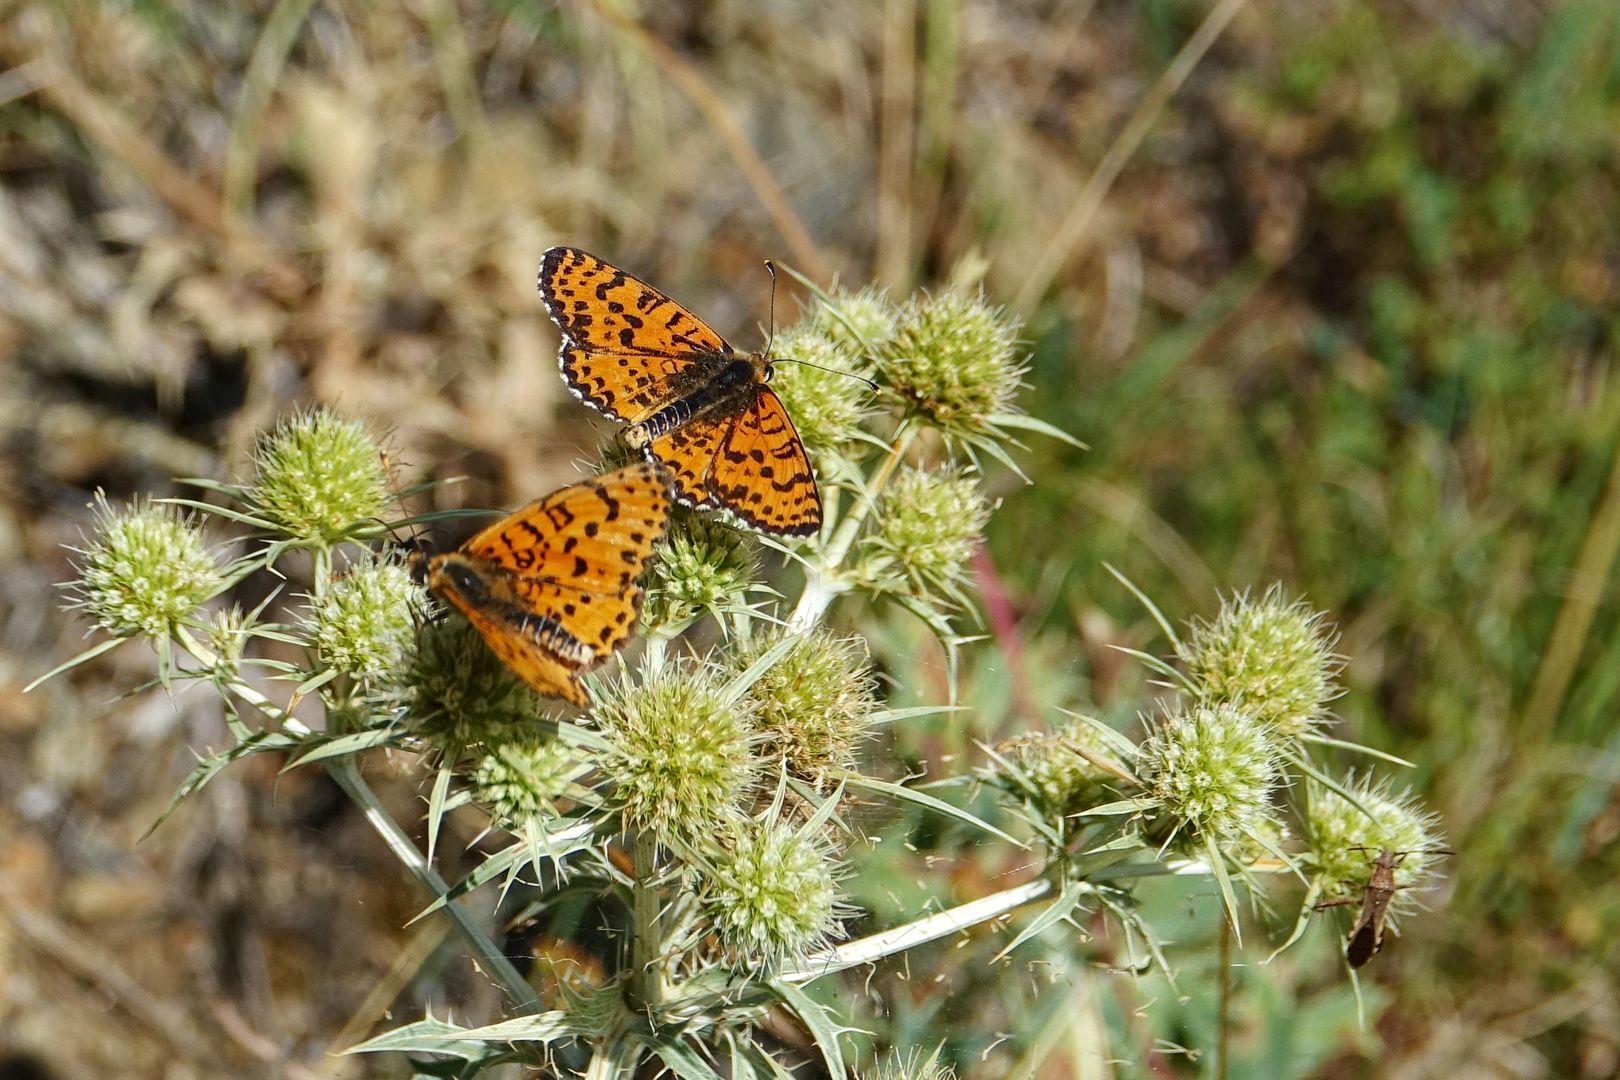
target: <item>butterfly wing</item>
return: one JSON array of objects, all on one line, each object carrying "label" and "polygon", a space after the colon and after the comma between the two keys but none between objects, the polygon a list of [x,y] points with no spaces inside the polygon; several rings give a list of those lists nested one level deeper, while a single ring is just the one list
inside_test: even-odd
[{"label": "butterfly wing", "polygon": [[673,482],[676,495],[681,502],[694,508],[711,509],[717,505],[710,483],[710,479],[720,447],[732,422],[730,417],[694,419],[652,440],[646,447],[647,454],[666,468]]},{"label": "butterfly wing", "polygon": [[671,499],[667,477],[653,464],[640,464],[566,487],[492,524],[451,555],[438,557],[430,566],[429,583],[467,616],[505,663],[539,691],[584,703],[574,675],[609,657],[630,637],[644,594],[637,583],[667,525]]},{"label": "butterfly wing", "polygon": [[761,384],[751,406],[728,427],[713,459],[707,487],[714,502],[733,513],[750,526],[766,533],[795,536],[814,535],[821,528],[822,504],[807,453],[778,394]]},{"label": "butterfly wing", "polygon": [[729,344],[702,320],[654,287],[579,249],[557,246],[543,253],[537,286],[563,337],[558,360],[569,389],[582,400],[612,418],[631,424],[642,420],[704,382],[717,354],[733,353]]},{"label": "butterfly wing", "polygon": [[440,589],[436,590],[451,602],[480,634],[493,652],[513,673],[542,695],[562,698],[582,708],[588,703],[578,679],[582,666],[561,659],[546,647],[524,633],[509,620],[487,614],[485,610],[467,603],[457,592]]}]

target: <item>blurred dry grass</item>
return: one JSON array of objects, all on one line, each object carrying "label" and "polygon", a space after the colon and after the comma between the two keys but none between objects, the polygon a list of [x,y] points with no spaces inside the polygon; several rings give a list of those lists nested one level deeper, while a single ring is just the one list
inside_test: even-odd
[{"label": "blurred dry grass", "polygon": [[[746,343],[769,295],[761,259],[895,289],[975,278],[1031,315],[1040,413],[1100,445],[1092,459],[1053,456],[983,568],[1005,567],[1037,701],[1128,701],[1103,644],[1133,634],[1131,608],[1088,575],[1104,556],[1125,564],[1176,612],[1208,608],[1214,588],[1285,576],[1344,619],[1356,729],[1420,760],[1463,851],[1457,911],[1394,987],[1385,1051],[1337,1033],[1311,1056],[1331,1075],[1460,1075],[1464,1064],[1516,1075],[1613,1075],[1615,904],[1594,892],[1616,861],[1613,781],[1581,787],[1584,809],[1565,817],[1564,776],[1600,774],[1611,758],[1539,751],[1537,731],[1601,745],[1613,717],[1613,499],[1600,504],[1618,414],[1608,351],[1615,299],[1613,94],[1581,108],[1620,50],[1602,4],[1467,3],[940,0],[769,4],[315,3],[6,4],[0,17],[0,756],[0,1053],[35,1054],[57,1076],[362,1075],[330,1051],[430,1000],[474,1015],[494,1002],[431,923],[401,930],[420,900],[324,780],[251,767],[229,771],[153,836],[136,843],[221,720],[205,695],[114,697],[149,670],[133,646],[25,697],[19,687],[78,647],[82,628],[56,610],[89,491],[170,493],[172,475],[239,476],[254,435],[290,404],[320,399],[384,426],[420,474],[469,476],[441,499],[506,506],[567,478],[597,436],[555,378],[554,337],[532,290],[539,252],[575,242],[646,274]],[[1100,1069],[1079,1033],[1046,1020],[985,1060],[982,1075],[1006,1075],[1016,1054],[1049,1077]],[[1514,357],[1534,318],[1559,361],[1541,378],[1506,366],[1464,383],[1468,348]],[[1556,868],[1506,863],[1545,833],[1575,845]],[[987,1003],[959,1017],[967,1042],[1021,1016]],[[1152,1046],[1122,991],[1124,1050]],[[892,1035],[933,1005],[893,999]],[[1296,971],[1281,998],[1319,992],[1323,976]],[[402,762],[395,809],[410,821],[416,796]],[[1500,137],[1552,148],[1519,160],[1492,145]],[[1057,561],[1031,536],[1082,535]],[[1506,225],[1446,231],[1494,213]]]}]

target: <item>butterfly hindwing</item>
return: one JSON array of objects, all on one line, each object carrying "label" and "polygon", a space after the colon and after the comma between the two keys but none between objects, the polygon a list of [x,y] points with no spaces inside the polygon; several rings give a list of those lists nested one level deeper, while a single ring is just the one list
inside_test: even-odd
[{"label": "butterfly hindwing", "polygon": [[636,423],[682,396],[685,391],[703,382],[714,355],[733,351],[723,338],[698,318],[662,292],[584,251],[556,246],[543,255],[538,281],[539,290],[563,337],[558,361],[570,389],[588,404],[617,420]]},{"label": "butterfly hindwing", "polygon": [[716,504],[710,484],[711,473],[722,441],[725,437],[728,425],[725,421],[704,419],[688,422],[651,441],[647,448],[647,455],[665,467],[673,481],[676,494],[680,501],[695,508],[713,508]]},{"label": "butterfly hindwing", "polygon": [[708,486],[715,502],[758,530],[785,535],[813,535],[820,527],[822,507],[809,459],[781,400],[773,390],[761,386],[751,407],[730,426],[714,459]]},{"label": "butterfly hindwing", "polygon": [[433,557],[428,564],[428,581],[435,591],[465,615],[503,662],[537,691],[583,704],[585,698],[575,676],[610,656],[629,638],[644,598],[638,580],[666,526],[671,502],[668,479],[655,464],[641,464],[566,487],[490,525],[455,552]]}]

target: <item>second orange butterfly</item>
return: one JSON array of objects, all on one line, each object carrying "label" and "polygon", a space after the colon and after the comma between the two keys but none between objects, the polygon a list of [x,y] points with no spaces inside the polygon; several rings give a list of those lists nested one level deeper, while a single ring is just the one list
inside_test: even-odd
[{"label": "second orange butterfly", "polygon": [[767,386],[773,365],[763,353],[741,354],[695,315],[658,290],[594,256],[574,248],[556,247],[544,252],[537,286],[563,337],[559,361],[569,388],[588,405],[625,424],[624,442],[670,470],[678,499],[689,506],[725,509],[752,528],[779,535],[808,536],[820,531],[822,503],[807,453],[778,395]]}]

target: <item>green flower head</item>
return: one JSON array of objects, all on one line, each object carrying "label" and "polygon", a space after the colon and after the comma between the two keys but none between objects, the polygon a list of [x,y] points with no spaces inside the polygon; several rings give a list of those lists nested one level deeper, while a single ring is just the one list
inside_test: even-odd
[{"label": "green flower head", "polygon": [[735,652],[728,665],[740,674],[786,637],[793,637],[794,645],[747,690],[769,755],[779,755],[793,775],[822,790],[855,767],[858,745],[870,735],[872,718],[878,704],[876,680],[867,662],[866,650],[859,638],[841,638],[822,630],[799,632],[785,630],[763,635]]},{"label": "green flower head", "polygon": [[641,686],[624,683],[594,714],[606,745],[597,764],[612,784],[628,828],[650,830],[664,839],[699,836],[735,812],[754,781],[758,766],[752,754],[755,719],[750,701],[729,702],[723,697],[712,670],[688,664],[671,664]]},{"label": "green flower head", "polygon": [[1378,854],[1386,849],[1400,854],[1394,873],[1398,890],[1410,889],[1429,876],[1442,842],[1436,816],[1424,810],[1411,791],[1393,793],[1388,782],[1350,778],[1343,785],[1354,797],[1354,802],[1318,783],[1309,783],[1305,821],[1309,862],[1314,866],[1324,899],[1359,899]]},{"label": "green flower head", "polygon": [[869,288],[856,291],[835,288],[823,301],[818,301],[808,320],[809,325],[814,331],[853,353],[858,358],[863,374],[873,355],[886,344],[895,332],[900,312],[881,291]]},{"label": "green flower head", "polygon": [[544,700],[510,671],[488,647],[477,631],[463,619],[452,617],[420,626],[395,677],[383,685],[384,704],[393,706],[404,726],[453,757],[471,747],[509,742],[532,724],[544,707]]},{"label": "green flower head", "polygon": [[1209,703],[1234,702],[1257,719],[1274,725],[1283,738],[1307,733],[1322,720],[1327,703],[1341,693],[1335,679],[1343,663],[1332,651],[1336,639],[1319,613],[1313,612],[1302,603],[1288,600],[1279,587],[1273,586],[1258,601],[1241,594],[1226,600],[1213,621],[1196,621],[1177,652],[1201,699]]},{"label": "green flower head", "polygon": [[1270,796],[1280,777],[1279,742],[1272,727],[1235,706],[1197,706],[1161,721],[1140,748],[1136,772],[1161,810],[1151,831],[1166,838],[1191,834],[1226,845],[1260,834],[1266,823],[1277,816]]},{"label": "green flower head", "polygon": [[970,575],[969,562],[992,512],[989,504],[979,492],[974,477],[959,469],[932,471],[907,467],[895,475],[885,490],[875,519],[875,530],[861,542],[869,554],[877,557],[877,569],[892,566],[901,572],[913,593],[966,606],[963,588]]},{"label": "green flower head", "polygon": [[808,829],[794,829],[784,822],[763,824],[746,819],[735,824],[717,848],[706,856],[703,905],[729,954],[745,962],[771,967],[788,958],[801,958],[825,945],[837,928],[840,895],[837,886],[839,867],[826,842]]},{"label": "green flower head", "polygon": [[343,419],[323,407],[293,414],[260,440],[254,456],[256,476],[246,495],[258,514],[296,538],[327,544],[351,535],[359,525],[381,514],[391,502],[390,480],[380,445],[361,422]]},{"label": "green flower head", "polygon": [[556,801],[574,792],[574,783],[590,769],[579,750],[560,740],[527,736],[490,746],[472,770],[473,797],[489,810],[495,822],[511,832],[521,829],[526,823],[556,816]]},{"label": "green flower head", "polygon": [[780,334],[774,350],[778,358],[792,362],[779,362],[773,366],[772,388],[782,397],[804,444],[813,452],[824,453],[842,449],[857,431],[872,393],[864,380],[860,355],[840,340],[818,329],[814,320],[807,320]]},{"label": "green flower head", "polygon": [[377,676],[395,667],[409,647],[414,629],[414,613],[425,603],[425,596],[407,568],[395,562],[365,561],[331,583],[323,594],[312,597],[306,626],[323,662],[336,669],[358,675]]},{"label": "green flower head", "polygon": [[702,513],[678,508],[672,517],[671,526],[650,571],[648,599],[644,609],[643,624],[649,634],[678,627],[705,612],[717,615],[747,606],[747,594],[758,587],[758,567],[752,543],[744,533]]},{"label": "green flower head", "polygon": [[1093,723],[1078,717],[1069,717],[1053,731],[1028,733],[1011,739],[997,749],[1022,776],[1020,787],[1048,820],[1060,819],[1120,797],[1122,764],[1113,770],[1097,765],[1097,761],[1114,762],[1119,752]]},{"label": "green flower head", "polygon": [[1025,370],[1017,355],[1019,322],[1008,313],[989,304],[980,296],[955,289],[912,300],[900,309],[894,332],[878,348],[877,365],[879,376],[907,406],[908,410],[937,428],[945,437],[973,440],[999,436],[998,419],[1011,409]]},{"label": "green flower head", "polygon": [[123,510],[113,510],[99,492],[95,502],[96,533],[84,548],[75,548],[77,577],[70,587],[72,601],[103,630],[117,639],[139,635],[155,638],[167,637],[173,627],[224,586],[223,574],[209,551],[205,534],[192,518],[169,506],[138,501]]}]

